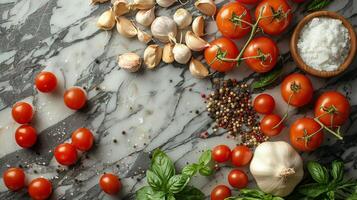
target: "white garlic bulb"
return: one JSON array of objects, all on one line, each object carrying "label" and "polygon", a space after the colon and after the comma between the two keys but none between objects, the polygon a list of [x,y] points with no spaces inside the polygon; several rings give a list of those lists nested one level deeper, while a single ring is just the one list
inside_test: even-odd
[{"label": "white garlic bulb", "polygon": [[162,57],[162,48],[158,45],[150,45],[145,49],[144,54],[144,62],[147,67],[147,68],[152,69],[156,67],[160,62]]},{"label": "white garlic bulb", "polygon": [[129,6],[126,0],[116,0],[113,4],[113,10],[116,17],[118,17],[123,15],[129,12],[130,10]]},{"label": "white garlic bulb", "polygon": [[211,0],[197,0],[194,5],[195,5],[195,6],[199,11],[208,16],[214,16],[214,13],[215,15],[217,9],[215,3]]},{"label": "white garlic bulb", "polygon": [[103,30],[111,30],[115,25],[115,16],[112,9],[110,9],[102,13],[98,19],[97,24],[96,22],[97,27]]},{"label": "white garlic bulb", "polygon": [[171,43],[167,43],[167,45],[166,43],[163,49],[163,53],[162,58],[163,62],[167,63],[168,64],[174,62],[173,47],[174,49],[175,44]]},{"label": "white garlic bulb", "polygon": [[186,44],[191,50],[196,51],[201,51],[210,45],[209,44],[209,43],[201,38],[197,36],[191,31],[187,31],[185,37],[185,42]]},{"label": "white garlic bulb", "polygon": [[121,16],[116,18],[117,24],[117,31],[118,31],[120,35],[130,38],[136,36],[137,34],[137,30],[133,23],[128,19],[125,17]]},{"label": "white garlic bulb", "polygon": [[172,51],[174,56],[175,61],[181,64],[186,64],[190,59],[192,55],[191,50],[184,44],[176,43]]},{"label": "white garlic bulb", "polygon": [[203,16],[199,16],[195,18],[192,23],[192,30],[194,34],[200,37],[204,35],[204,26],[205,26],[204,22],[204,18]]},{"label": "white garlic bulb", "polygon": [[162,42],[166,43],[170,41],[174,40],[177,34],[177,27],[174,21],[170,18],[166,16],[161,16],[159,17],[158,17],[152,22],[151,27],[151,32],[153,36]]},{"label": "white garlic bulb", "polygon": [[181,8],[177,10],[176,11],[173,16],[173,19],[177,25],[178,25],[179,29],[184,29],[189,26],[192,22],[192,17],[191,13],[189,13],[186,9],[182,8]]},{"label": "white garlic bulb", "polygon": [[152,36],[146,32],[139,29],[137,29],[137,36],[139,41],[146,43],[148,43],[152,40]]},{"label": "white garlic bulb", "polygon": [[176,0],[156,0],[156,3],[160,6],[166,8],[170,6],[176,2]]},{"label": "white garlic bulb", "polygon": [[135,72],[139,70],[141,66],[141,61],[142,63],[140,56],[137,55],[137,54],[130,52],[129,53],[125,53],[121,55],[118,56],[118,63],[119,67],[130,72]]},{"label": "white garlic bulb", "polygon": [[153,8],[155,5],[155,0],[134,0],[133,4],[132,5],[132,6],[134,9],[145,10]]},{"label": "white garlic bulb", "polygon": [[142,25],[144,26],[148,26],[154,21],[155,17],[155,7],[152,8],[148,10],[140,10],[136,13],[136,17],[135,17],[137,22]]},{"label": "white garlic bulb", "polygon": [[194,77],[196,78],[200,78],[201,79],[207,77],[209,75],[209,71],[208,70],[201,62],[197,60],[192,57],[189,66],[189,70]]}]

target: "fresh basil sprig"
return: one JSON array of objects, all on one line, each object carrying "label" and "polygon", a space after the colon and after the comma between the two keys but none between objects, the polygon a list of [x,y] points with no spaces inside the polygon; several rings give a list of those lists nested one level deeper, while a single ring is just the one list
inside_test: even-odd
[{"label": "fresh basil sprig", "polygon": [[313,11],[321,10],[323,8],[327,6],[331,3],[332,3],[333,0],[313,0],[309,2],[306,6],[306,11],[312,12]]},{"label": "fresh basil sprig", "polygon": [[239,195],[235,197],[231,197],[224,199],[227,200],[284,200],[283,198],[274,196],[270,194],[265,193],[262,191],[258,189],[241,189]]},{"label": "fresh basil sprig", "polygon": [[[283,69],[283,64],[281,63],[279,63],[274,69],[269,72],[262,74],[258,77],[256,79],[251,85],[252,88],[255,89],[263,88],[267,86],[268,86],[273,83],[279,78],[282,73]],[[280,60],[279,62],[281,62]]]}]

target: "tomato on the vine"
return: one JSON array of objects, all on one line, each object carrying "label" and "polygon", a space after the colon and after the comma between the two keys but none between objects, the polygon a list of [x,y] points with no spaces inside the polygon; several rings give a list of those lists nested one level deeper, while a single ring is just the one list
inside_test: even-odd
[{"label": "tomato on the vine", "polygon": [[28,188],[28,192],[31,198],[35,200],[44,200],[49,198],[52,192],[52,184],[48,179],[44,178],[37,178],[33,180],[32,180],[29,185]]},{"label": "tomato on the vine", "polygon": [[113,195],[117,194],[120,190],[122,186],[122,185],[118,177],[118,176],[115,175],[110,173],[105,173],[107,174],[102,175],[100,179],[99,184],[101,188],[104,192],[108,194]]},{"label": "tomato on the vine", "polygon": [[256,97],[255,98],[253,103],[253,107],[256,112],[263,114],[271,114],[273,111],[275,107],[275,101],[273,97],[271,95],[267,94],[261,94]]},{"label": "tomato on the vine", "polygon": [[208,65],[213,69],[220,72],[227,72],[231,70],[236,66],[237,62],[235,61],[223,61],[222,59],[226,58],[227,59],[234,59],[238,57],[239,52],[234,42],[227,38],[223,37],[222,37],[211,42],[209,47],[205,49],[204,54],[205,59]]},{"label": "tomato on the vine", "polygon": [[73,132],[71,137],[72,141],[72,144],[79,150],[84,151],[88,151],[92,146],[94,141],[94,137],[92,133],[89,129],[85,128],[79,128]]},{"label": "tomato on the vine", "polygon": [[16,143],[20,146],[24,148],[28,148],[33,146],[36,142],[37,138],[36,129],[29,125],[22,125],[16,129],[15,136]]},{"label": "tomato on the vine", "polygon": [[263,134],[270,137],[278,135],[282,130],[284,127],[282,123],[282,118],[278,115],[274,114],[270,114],[265,116],[264,116],[260,123],[260,128]]},{"label": "tomato on the vine", "polygon": [[281,94],[284,100],[289,104],[296,107],[300,107],[305,105],[309,103],[312,98],[313,94],[313,87],[311,82],[309,78],[302,74],[296,73],[295,73],[286,77],[283,81],[281,85]]},{"label": "tomato on the vine", "polygon": [[242,171],[237,169],[233,169],[228,175],[228,181],[231,186],[235,188],[241,189],[247,187],[248,183],[248,177],[245,172]]},{"label": "tomato on the vine", "polygon": [[57,162],[63,165],[68,165],[66,166],[73,165],[77,160],[77,151],[75,147],[71,144],[67,143],[64,143],[57,146],[54,151],[55,159],[56,157]]},{"label": "tomato on the vine", "polygon": [[232,164],[239,167],[242,166],[244,166],[248,164],[252,158],[253,154],[251,150],[247,147],[243,145],[239,145],[241,146],[236,146],[232,151]]},{"label": "tomato on the vine", "polygon": [[87,97],[86,93],[83,88],[77,87],[72,87],[65,91],[64,98],[64,103],[67,104],[65,105],[71,109],[76,110],[77,110],[81,109],[86,103]]},{"label": "tomato on the vine", "polygon": [[219,146],[215,146],[212,150],[212,157],[215,161],[220,163],[225,162],[229,160],[230,160],[231,155],[231,151],[229,147],[225,145],[217,145]]},{"label": "tomato on the vine", "polygon": [[212,200],[223,200],[231,196],[232,195],[231,192],[230,188],[224,185],[218,185],[211,191],[210,198]]},{"label": "tomato on the vine", "polygon": [[35,81],[36,88],[41,92],[42,92],[46,93],[51,92],[55,90],[57,85],[57,79],[55,75],[52,72],[44,71],[42,72],[41,72],[36,76]]},{"label": "tomato on the vine", "polygon": [[236,0],[239,2],[246,4],[255,4],[259,2],[261,0]]},{"label": "tomato on the vine", "polygon": [[20,124],[25,124],[31,122],[34,113],[32,105],[26,102],[18,102],[14,104],[12,108],[12,116],[15,121]]},{"label": "tomato on the vine", "polygon": [[25,175],[24,171],[20,168],[10,168],[6,170],[3,175],[3,180],[6,187],[10,190],[15,191],[20,189],[24,187],[25,185]]},{"label": "tomato on the vine", "polygon": [[[247,24],[252,22],[250,13],[249,12],[245,6],[238,2],[232,2],[224,5],[219,11],[216,16],[216,22],[218,29],[222,34],[224,36],[233,39],[237,39],[241,38],[246,35],[251,31],[251,25]],[[248,23],[246,23],[242,22],[241,20],[243,20]]]}]

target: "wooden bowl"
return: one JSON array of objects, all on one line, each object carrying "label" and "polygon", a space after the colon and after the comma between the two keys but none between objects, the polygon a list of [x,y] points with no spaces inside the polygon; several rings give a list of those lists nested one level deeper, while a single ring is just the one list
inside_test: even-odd
[{"label": "wooden bowl", "polygon": [[[291,54],[298,67],[310,74],[320,77],[325,77],[323,78],[335,76],[341,73],[346,70],[353,60],[356,53],[356,35],[352,25],[351,25],[347,19],[340,15],[335,12],[327,11],[317,11],[306,16],[299,22],[292,35],[290,42],[290,48]],[[316,17],[321,17],[332,18],[341,20],[344,26],[348,29],[350,37],[350,48],[349,53],[346,58],[344,62],[339,66],[339,68],[333,71],[320,71],[313,68],[304,63],[298,52],[297,44],[299,39],[300,33],[304,26],[309,22]]]}]

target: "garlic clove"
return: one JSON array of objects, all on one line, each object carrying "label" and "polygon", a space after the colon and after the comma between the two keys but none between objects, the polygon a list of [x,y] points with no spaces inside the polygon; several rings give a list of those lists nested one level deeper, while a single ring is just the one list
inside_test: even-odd
[{"label": "garlic clove", "polygon": [[175,38],[177,34],[177,27],[175,22],[169,17],[165,16],[162,16],[158,17],[152,22],[151,27],[151,32],[154,38],[156,38],[161,41],[161,42],[166,43],[170,41],[175,40]]},{"label": "garlic clove", "polygon": [[132,6],[134,9],[145,10],[153,8],[155,5],[155,0],[134,0],[133,4],[132,5]]},{"label": "garlic clove", "polygon": [[194,34],[200,37],[204,35],[204,27],[205,25],[204,18],[203,16],[199,16],[195,18],[192,23],[192,30]]},{"label": "garlic clove", "polygon": [[214,13],[215,15],[217,9],[215,3],[211,0],[199,0],[194,3],[196,4],[194,4],[197,9],[204,14],[208,16],[214,16]]},{"label": "garlic clove", "polygon": [[163,48],[163,53],[162,58],[163,62],[167,63],[168,64],[174,62],[175,58],[174,60],[173,49],[175,45],[176,44],[171,43],[167,43]]},{"label": "garlic clove", "polygon": [[121,55],[118,56],[118,63],[119,67],[127,71],[131,72],[135,72],[139,70],[141,66],[142,61],[140,57],[140,56],[135,53],[129,52],[130,53],[125,53]]},{"label": "garlic clove", "polygon": [[137,29],[137,34],[138,40],[144,43],[148,43],[152,40],[152,36],[146,32],[139,29]]},{"label": "garlic clove", "polygon": [[174,56],[175,61],[181,64],[186,64],[190,59],[192,55],[191,50],[184,44],[176,43],[172,51]]},{"label": "garlic clove", "polygon": [[147,68],[152,69],[156,67],[160,62],[162,57],[162,48],[158,45],[150,45],[145,49],[144,54],[144,62],[147,67]]},{"label": "garlic clove", "polygon": [[90,3],[91,4],[95,4],[104,3],[110,0],[91,0]]},{"label": "garlic clove", "polygon": [[148,26],[154,21],[155,17],[155,7],[152,8],[148,10],[140,10],[136,13],[136,17],[135,17],[137,22],[142,25],[147,27]]},{"label": "garlic clove", "polygon": [[156,0],[156,3],[160,6],[165,8],[169,7],[177,1],[175,0]]},{"label": "garlic clove", "polygon": [[100,15],[96,24],[99,29],[106,30],[111,30],[115,25],[115,16],[112,9],[109,9]]},{"label": "garlic clove", "polygon": [[177,9],[173,16],[173,19],[179,28],[180,29],[184,29],[189,26],[192,22],[192,17],[191,13],[190,13],[185,9],[183,8]]},{"label": "garlic clove", "polygon": [[117,25],[117,30],[119,34],[125,37],[131,38],[137,35],[137,30],[133,23],[128,19],[127,18],[122,16],[123,17],[116,17]]},{"label": "garlic clove", "polygon": [[209,44],[209,43],[201,38],[197,36],[191,31],[187,31],[185,37],[185,42],[188,47],[189,48],[194,51],[201,51],[210,45]]},{"label": "garlic clove", "polygon": [[126,0],[116,0],[113,4],[113,10],[115,14],[115,16],[117,16],[118,17],[123,15],[129,12],[130,10],[130,8]]},{"label": "garlic clove", "polygon": [[197,78],[201,79],[207,77],[209,75],[209,71],[208,70],[201,62],[197,60],[192,57],[189,66],[189,70],[194,77]]}]

